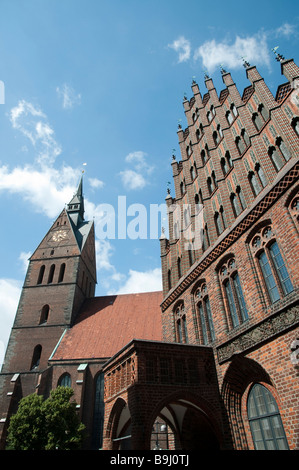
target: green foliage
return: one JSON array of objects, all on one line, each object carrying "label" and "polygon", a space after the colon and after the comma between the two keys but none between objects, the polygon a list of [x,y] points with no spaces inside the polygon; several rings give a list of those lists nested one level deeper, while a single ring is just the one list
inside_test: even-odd
[{"label": "green foliage", "polygon": [[23,398],[20,402],[17,413],[11,417],[8,433],[8,448],[18,450],[71,450],[80,448],[84,436],[83,433],[85,426],[80,422],[76,412],[76,403],[69,401],[75,392],[70,388],[61,386],[51,391],[49,398],[45,400],[40,396],[33,394]]}]

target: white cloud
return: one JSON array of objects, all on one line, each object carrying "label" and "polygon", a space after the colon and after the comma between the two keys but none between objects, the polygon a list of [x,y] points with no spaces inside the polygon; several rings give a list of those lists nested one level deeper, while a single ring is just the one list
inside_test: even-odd
[{"label": "white cloud", "polygon": [[178,61],[179,63],[187,61],[190,57],[191,53],[191,46],[190,41],[185,38],[184,36],[180,36],[179,38],[173,41],[173,43],[168,45],[169,48],[171,48],[178,53]]},{"label": "white cloud", "polygon": [[0,303],[1,307],[0,318],[1,325],[0,334],[0,367],[3,362],[5,350],[7,345],[10,333],[13,323],[16,312],[21,291],[21,281],[10,279],[0,279]]},{"label": "white cloud", "polygon": [[131,165],[134,169],[127,169],[120,172],[121,179],[126,189],[132,190],[141,189],[146,186],[149,182],[148,176],[151,174],[155,167],[147,163],[147,154],[142,151],[136,151],[128,154],[125,159],[125,162]]},{"label": "white cloud", "polygon": [[80,174],[80,170],[77,170],[70,167],[63,167],[59,170],[49,167],[44,167],[41,169],[37,169],[32,165],[28,165],[23,168],[17,167],[10,171],[7,166],[0,167],[0,192],[3,191],[13,194],[20,194],[24,200],[28,201],[33,208],[38,212],[44,213],[51,218],[55,217],[64,206],[73,196],[74,190]]},{"label": "white cloud", "polygon": [[75,105],[79,105],[81,102],[81,94],[76,94],[75,90],[70,86],[66,84],[63,84],[61,88],[59,87],[55,88],[58,95],[62,100],[62,105],[64,109],[70,109],[74,107]]},{"label": "white cloud", "polygon": [[37,154],[35,161],[42,165],[50,165],[54,163],[57,157],[62,151],[60,146],[55,139],[54,131],[48,123],[46,115],[39,109],[31,103],[24,100],[20,100],[17,106],[13,107],[10,112],[10,120],[14,129],[19,130],[23,135],[29,139],[34,147]]},{"label": "white cloud", "polygon": [[124,284],[117,290],[116,294],[137,293],[158,291],[162,290],[162,285],[161,268],[156,268],[154,269],[142,272],[133,270],[129,270],[129,276]]},{"label": "white cloud", "polygon": [[104,182],[96,178],[89,178],[88,180],[91,187],[94,189],[102,188],[104,186]]},{"label": "white cloud", "polygon": [[296,33],[296,26],[288,23],[285,23],[276,29],[276,35],[279,36],[284,36],[288,37]]},{"label": "white cloud", "polygon": [[28,266],[29,260],[32,254],[31,252],[21,252],[19,256],[19,259],[22,265],[22,270],[24,274],[26,274]]},{"label": "white cloud", "polygon": [[142,175],[142,174],[136,172],[136,171],[127,169],[121,172],[120,173],[121,178],[124,186],[128,189],[133,190],[137,189],[141,189],[145,186],[146,186],[147,182],[143,176]]},{"label": "white cloud", "polygon": [[229,68],[234,69],[242,66],[242,62],[241,58],[243,57],[252,65],[264,64],[269,65],[269,51],[266,39],[266,34],[259,34],[254,36],[243,38],[237,36],[234,43],[230,43],[225,41],[219,42],[215,40],[207,41],[195,50],[194,57],[195,60],[201,59],[204,67],[210,72],[213,72],[218,65],[223,64],[224,68]]}]

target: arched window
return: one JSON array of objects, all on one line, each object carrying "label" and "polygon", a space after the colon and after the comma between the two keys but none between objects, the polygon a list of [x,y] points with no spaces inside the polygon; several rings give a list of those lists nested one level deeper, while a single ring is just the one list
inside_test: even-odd
[{"label": "arched window", "polygon": [[168,289],[169,291],[172,287],[171,272],[170,268],[168,271]]},{"label": "arched window", "polygon": [[293,286],[291,281],[282,256],[273,232],[271,226],[267,226],[254,236],[251,245],[252,250],[257,260],[271,304],[277,301],[282,297],[293,291]]},{"label": "arched window", "polygon": [[96,378],[95,389],[94,413],[93,422],[92,445],[92,449],[99,449],[102,447],[103,435],[104,411],[104,374],[100,373]]},{"label": "arched window", "polygon": [[294,117],[291,123],[292,126],[298,137],[299,135],[299,119],[297,116],[295,119]]},{"label": "arched window", "polygon": [[184,305],[182,302],[175,310],[174,314],[175,318],[176,336],[176,341],[179,343],[188,343],[188,338],[186,322],[186,317],[184,309]]},{"label": "arched window", "polygon": [[240,155],[242,155],[245,150],[245,146],[243,141],[242,140],[240,136],[237,136],[235,140],[236,146]]},{"label": "arched window", "polygon": [[181,259],[182,258],[178,257],[177,262],[178,278],[180,279],[182,277],[181,266]]},{"label": "arched window", "polygon": [[292,199],[290,204],[289,205],[289,210],[293,220],[294,220],[296,226],[298,226],[299,218],[299,195],[297,192],[297,195]]},{"label": "arched window", "polygon": [[220,278],[223,288],[225,295],[228,313],[229,324],[234,328],[248,319],[248,314],[240,279],[237,269],[236,263],[233,257],[223,264],[220,270]]},{"label": "arched window", "polygon": [[50,310],[49,305],[45,304],[47,305],[44,305],[41,311],[40,322],[40,324],[46,323],[48,321],[49,311]]},{"label": "arched window", "polygon": [[195,303],[197,308],[198,316],[198,322],[200,326],[202,340],[203,344],[207,344],[215,340],[215,332],[214,328],[213,321],[207,287],[206,283],[203,283],[196,289],[195,294]]},{"label": "arched window", "polygon": [[260,193],[262,189],[261,185],[254,172],[252,170],[250,173],[249,171],[248,177],[253,194],[256,196]]},{"label": "arched window", "polygon": [[233,121],[234,120],[232,115],[230,111],[228,110],[226,113],[226,118],[229,125],[231,125]]},{"label": "arched window", "polygon": [[65,373],[59,378],[58,382],[58,386],[69,387],[71,387],[71,377],[69,373]]},{"label": "arched window", "polygon": [[48,279],[48,284],[52,283],[53,281],[54,274],[55,270],[55,266],[53,263],[50,268]]},{"label": "arched window", "polygon": [[185,191],[184,184],[183,180],[180,184],[180,188],[181,196],[183,196]]},{"label": "arched window", "polygon": [[201,153],[202,164],[204,165],[206,163],[207,159],[206,155],[205,150],[202,150]]},{"label": "arched window", "polygon": [[262,128],[264,123],[263,122],[260,117],[258,113],[253,113],[252,118],[252,120],[255,126],[257,131],[258,131]]},{"label": "arched window", "polygon": [[237,216],[242,212],[242,208],[240,204],[240,202],[235,193],[232,193],[230,197],[231,202],[233,211],[235,217],[239,217]]},{"label": "arched window", "polygon": [[286,161],[290,160],[291,156],[291,155],[286,145],[280,136],[276,140],[276,144],[278,147],[280,151],[283,156],[283,157]]},{"label": "arched window", "polygon": [[217,132],[215,130],[213,133],[213,138],[215,146],[217,146],[219,142],[220,138],[219,140],[219,136]]},{"label": "arched window", "polygon": [[34,349],[34,350],[31,363],[30,370],[33,370],[38,369],[40,361],[41,354],[42,350],[42,346],[41,345],[37,345]]},{"label": "arched window", "polygon": [[65,271],[66,264],[64,263],[62,263],[60,267],[58,282],[59,283],[63,282]]},{"label": "arched window", "polygon": [[284,162],[281,156],[277,150],[274,146],[270,146],[268,150],[268,154],[276,170],[277,171],[278,171],[284,166]]},{"label": "arched window", "polygon": [[38,279],[37,284],[41,284],[43,280],[45,269],[45,265],[42,265],[40,269]]},{"label": "arched window", "polygon": [[289,449],[279,410],[275,399],[266,387],[257,383],[252,388],[249,394],[247,405],[248,418],[254,444],[255,450],[287,450]]}]

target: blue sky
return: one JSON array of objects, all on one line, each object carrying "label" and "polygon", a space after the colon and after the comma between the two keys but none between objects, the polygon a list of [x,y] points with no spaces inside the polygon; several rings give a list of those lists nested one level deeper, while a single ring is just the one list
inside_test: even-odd
[{"label": "blue sky", "polygon": [[[240,92],[249,85],[240,56],[256,66],[274,94],[278,85],[285,82],[271,49],[276,46],[286,58],[293,58],[298,64],[299,12],[297,0],[236,2],[190,0],[185,4],[176,0],[0,0],[0,78],[5,90],[5,101],[0,106],[0,199],[1,203],[0,286],[0,362],[13,320],[26,270],[28,259],[66,203],[70,200],[84,169],[84,194],[86,202],[86,218],[94,218],[96,231],[98,278],[97,295],[161,289],[159,238],[150,239],[149,229],[147,239],[100,239],[103,204],[109,204],[117,212],[119,197],[125,197],[127,208],[140,203],[149,213],[151,204],[164,204],[168,182],[174,195],[170,165],[172,153],[180,156],[176,132],[179,121],[186,128],[182,103],[184,94],[191,98],[191,82],[195,77],[202,93],[206,93],[203,72],[208,71],[219,93],[224,88],[219,66],[223,65],[232,75]],[[133,220],[134,216],[127,216],[127,223]]]}]

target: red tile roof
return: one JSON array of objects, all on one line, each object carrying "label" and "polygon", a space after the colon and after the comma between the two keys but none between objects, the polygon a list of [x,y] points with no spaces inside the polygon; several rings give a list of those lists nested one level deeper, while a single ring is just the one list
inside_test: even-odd
[{"label": "red tile roof", "polygon": [[110,358],[133,339],[140,339],[158,341],[162,341],[162,334],[161,311],[160,305],[162,301],[162,292],[148,292],[150,293],[128,294],[90,298],[85,301],[73,327],[66,332],[51,359],[54,360],[63,360],[97,358]]}]

